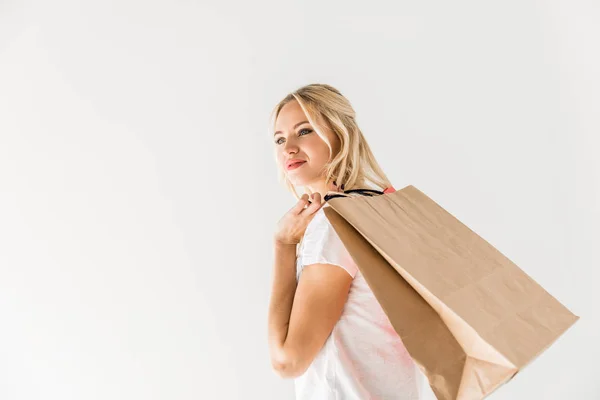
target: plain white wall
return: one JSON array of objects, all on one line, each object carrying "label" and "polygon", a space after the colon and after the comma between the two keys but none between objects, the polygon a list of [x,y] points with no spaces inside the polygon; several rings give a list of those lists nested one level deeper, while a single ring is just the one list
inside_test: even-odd
[{"label": "plain white wall", "polygon": [[293,399],[293,381],[280,379],[270,369],[266,329],[272,265],[271,235],[276,222],[296,201],[278,183],[266,121],[271,108],[288,92],[310,82],[334,84],[354,104],[360,124],[378,160],[398,189],[413,183],[509,257],[582,319],[549,349],[489,399],[600,399],[597,361],[600,356],[598,279],[600,236],[600,107],[599,6],[595,1],[423,2],[289,2],[95,1],[6,1],[0,2],[0,399]]}]

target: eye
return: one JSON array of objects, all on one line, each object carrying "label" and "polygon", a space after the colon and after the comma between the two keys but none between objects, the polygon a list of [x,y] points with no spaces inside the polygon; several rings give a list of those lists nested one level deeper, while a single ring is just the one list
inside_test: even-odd
[{"label": "eye", "polygon": [[[300,133],[304,132],[308,132],[306,134],[313,132],[313,130],[308,128],[303,128],[298,132],[299,136],[305,136]],[[278,145],[281,144],[280,140],[284,138],[280,137],[274,143]]]}]

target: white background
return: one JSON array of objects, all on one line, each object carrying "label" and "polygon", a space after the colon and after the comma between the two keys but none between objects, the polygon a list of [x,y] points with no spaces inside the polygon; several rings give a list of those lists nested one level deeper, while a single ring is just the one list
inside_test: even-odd
[{"label": "white background", "polygon": [[426,1],[283,2],[103,1],[22,1],[0,0],[0,399],[128,399],[293,399],[293,381],[281,379],[270,370],[266,329],[272,265],[271,235],[276,222],[296,201],[278,182],[266,120],[274,104],[290,91],[310,82],[329,83],[349,98],[358,113],[357,119],[380,163],[398,189],[412,183],[495,246],[582,319],[491,399],[600,399],[599,360],[600,135],[600,9],[596,1]]}]

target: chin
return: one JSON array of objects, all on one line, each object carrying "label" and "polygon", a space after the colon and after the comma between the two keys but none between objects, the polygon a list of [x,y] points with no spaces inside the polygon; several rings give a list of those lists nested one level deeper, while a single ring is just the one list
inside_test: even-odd
[{"label": "chin", "polygon": [[295,186],[305,186],[310,184],[314,180],[304,175],[299,175],[289,174],[288,177],[289,181]]},{"label": "chin", "polygon": [[297,187],[300,186],[305,186],[309,183],[305,180],[301,179],[295,179],[292,177],[288,177],[288,178],[293,185]]}]

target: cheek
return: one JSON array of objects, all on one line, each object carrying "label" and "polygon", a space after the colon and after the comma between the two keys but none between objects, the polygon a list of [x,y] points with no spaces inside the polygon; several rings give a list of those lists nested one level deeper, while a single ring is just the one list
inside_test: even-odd
[{"label": "cheek", "polygon": [[280,151],[277,151],[276,149],[276,161],[278,165],[282,165],[284,158]]},{"label": "cheek", "polygon": [[313,160],[319,163],[320,164],[325,164],[329,159],[329,149],[326,144],[322,144],[313,150]]},{"label": "cheek", "polygon": [[329,148],[325,142],[319,137],[315,135],[311,138],[310,142],[307,142],[304,149],[309,158],[314,162],[324,163],[328,161],[329,157]]}]

